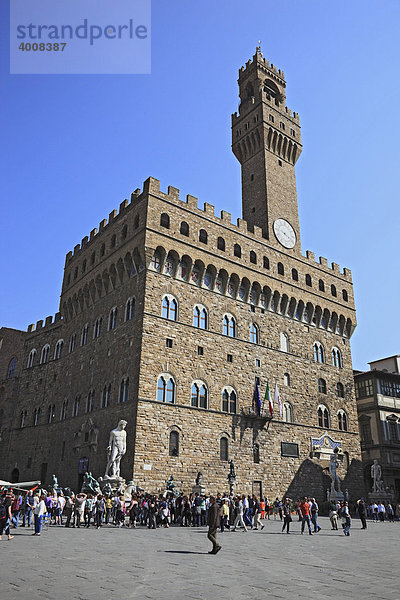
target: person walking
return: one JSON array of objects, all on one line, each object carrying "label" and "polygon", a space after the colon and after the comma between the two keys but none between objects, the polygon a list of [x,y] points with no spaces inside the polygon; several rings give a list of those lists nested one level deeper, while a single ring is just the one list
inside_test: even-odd
[{"label": "person walking", "polygon": [[367,529],[366,514],[366,506],[363,498],[362,498],[357,501],[357,506],[359,517],[361,521],[362,527],[362,529]]},{"label": "person walking", "polygon": [[292,520],[290,506],[291,499],[286,497],[282,507],[282,509],[283,517],[284,521],[282,529],[282,533],[284,533],[285,529],[287,529],[287,534],[291,533],[290,532],[289,529],[290,523]]},{"label": "person walking", "polygon": [[331,500],[330,507],[329,516],[332,527],[332,530],[338,530],[338,515],[336,502],[332,501]]},{"label": "person walking", "polygon": [[318,523],[318,514],[319,508],[315,498],[311,498],[311,520],[314,526],[314,533],[318,533],[321,529],[321,528]]},{"label": "person walking", "polygon": [[238,497],[237,501],[235,503],[235,507],[237,511],[237,514],[233,525],[233,529],[230,530],[233,532],[235,531],[239,523],[241,527],[243,527],[244,532],[247,532],[247,528],[243,519],[243,515],[244,511],[243,502],[242,498]]},{"label": "person walking", "polygon": [[351,519],[348,504],[348,502],[346,501],[341,509],[342,525],[344,532],[345,536],[350,536]]},{"label": "person walking", "polygon": [[66,522],[65,527],[68,528],[70,527],[70,523],[74,508],[74,498],[69,496],[68,496],[65,503],[64,508],[64,514],[66,517]]},{"label": "person walking", "polygon": [[255,495],[253,497],[254,505],[253,510],[254,508],[254,515],[253,520],[254,530],[258,530],[259,527],[261,530],[264,529],[264,526],[261,522],[260,518],[262,513],[261,504],[261,503]]},{"label": "person walking", "polygon": [[217,529],[219,525],[220,521],[219,514],[219,507],[214,496],[210,496],[210,503],[208,513],[208,533],[207,538],[213,543],[213,547],[209,554],[216,554],[220,551],[221,547],[218,543],[216,537],[217,533]]},{"label": "person walking", "polygon": [[45,497],[43,494],[39,497],[39,501],[33,510],[34,514],[34,519],[35,533],[31,535],[41,536],[41,532],[42,518],[46,511]]},{"label": "person walking", "polygon": [[302,533],[303,535],[305,527],[306,523],[307,523],[309,531],[309,535],[313,535],[311,529],[310,509],[310,505],[307,497],[304,497],[301,503],[300,504],[300,510],[302,517],[301,535]]},{"label": "person walking", "polygon": [[106,507],[103,495],[102,494],[98,494],[97,498],[94,502],[95,506],[95,519],[96,527],[98,530],[101,526],[102,528],[103,518]]},{"label": "person walking", "polygon": [[13,497],[12,499],[12,494],[6,494],[3,498],[0,504],[0,540],[2,540],[3,532],[7,537],[8,540],[14,539],[10,532],[10,525],[12,517],[12,513],[11,509],[12,503]]}]

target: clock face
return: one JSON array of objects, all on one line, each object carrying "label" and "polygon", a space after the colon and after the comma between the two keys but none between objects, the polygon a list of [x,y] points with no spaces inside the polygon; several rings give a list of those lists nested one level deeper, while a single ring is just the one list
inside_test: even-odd
[{"label": "clock face", "polygon": [[273,229],[276,237],[279,242],[286,248],[290,249],[294,247],[296,242],[296,235],[294,230],[290,223],[284,219],[276,219],[273,225]]}]

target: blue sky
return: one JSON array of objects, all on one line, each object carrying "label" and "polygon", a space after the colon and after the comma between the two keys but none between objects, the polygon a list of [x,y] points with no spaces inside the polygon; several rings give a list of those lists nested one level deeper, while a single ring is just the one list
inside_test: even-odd
[{"label": "blue sky", "polygon": [[240,167],[230,150],[230,114],[237,110],[237,70],[253,55],[259,38],[265,56],[286,73],[288,106],[301,114],[303,152],[296,167],[303,252],[308,249],[353,271],[358,323],[352,342],[354,368],[366,369],[368,361],[400,352],[398,315],[400,214],[398,193],[400,108],[399,43],[400,4],[396,1],[261,0],[223,1],[152,0],[152,71],[150,75],[9,75],[8,9],[4,1],[0,8],[1,149],[0,325],[26,330],[26,325],[57,312],[65,255],[150,175],[160,179],[162,190],[170,185],[232,213],[234,218],[241,216]]}]

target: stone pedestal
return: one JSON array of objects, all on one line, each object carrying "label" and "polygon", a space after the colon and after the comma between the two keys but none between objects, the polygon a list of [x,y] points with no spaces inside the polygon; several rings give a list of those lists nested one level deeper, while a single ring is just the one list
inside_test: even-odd
[{"label": "stone pedestal", "polygon": [[111,487],[111,488],[113,492],[117,492],[119,489],[122,493],[123,492],[125,488],[125,479],[124,479],[120,477],[113,477],[105,476],[104,478],[100,477],[98,480],[99,485],[102,491],[107,484]]},{"label": "stone pedestal", "polygon": [[192,488],[192,493],[194,494],[198,493],[201,496],[205,494],[205,488],[204,486],[200,484],[201,485],[194,485]]},{"label": "stone pedestal", "polygon": [[333,493],[331,491],[329,498],[330,501],[335,502],[343,502],[345,501],[345,497],[344,493],[340,491],[340,492],[335,490]]},{"label": "stone pedestal", "polygon": [[369,492],[368,495],[368,501],[370,504],[375,503],[377,504],[382,503],[386,505],[388,503],[392,503],[393,498],[391,493],[384,491],[375,492]]}]

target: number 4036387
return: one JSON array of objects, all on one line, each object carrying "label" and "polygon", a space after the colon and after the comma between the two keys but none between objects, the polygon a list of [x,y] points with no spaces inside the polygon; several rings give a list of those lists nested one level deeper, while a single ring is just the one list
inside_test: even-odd
[{"label": "number 4036387", "polygon": [[68,43],[35,43],[23,42],[18,46],[19,50],[24,51],[31,51],[35,52],[40,51],[40,52],[47,51],[59,51],[63,52],[67,44]]}]

